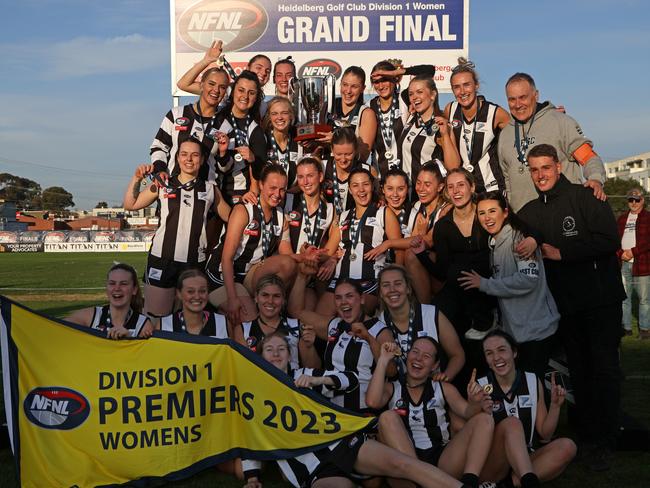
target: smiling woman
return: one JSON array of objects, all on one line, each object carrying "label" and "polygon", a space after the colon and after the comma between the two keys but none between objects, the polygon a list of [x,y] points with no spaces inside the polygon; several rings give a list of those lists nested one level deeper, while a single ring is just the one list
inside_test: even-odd
[{"label": "smiling woman", "polygon": [[143,300],[136,271],[129,264],[117,263],[110,268],[107,275],[106,290],[106,295],[109,301],[109,305],[85,308],[77,311],[66,317],[67,321],[106,332],[107,336],[113,339],[118,339],[126,337],[150,337],[153,327],[147,316],[142,314]]},{"label": "smiling woman", "polygon": [[[158,202],[160,215],[159,225],[153,238],[145,274],[145,300],[147,313],[158,317],[169,314],[172,310],[174,295],[174,287],[180,273],[186,269],[203,266],[207,256],[207,213],[212,209],[226,222],[229,217],[230,207],[224,201],[218,188],[200,177],[199,173],[205,157],[205,147],[197,139],[188,139],[180,144],[176,159],[178,174],[173,174],[167,181],[154,173],[154,165],[139,165],[124,195],[124,209],[129,210],[137,210]],[[146,177],[151,177],[156,181],[141,193],[141,184]]]}]

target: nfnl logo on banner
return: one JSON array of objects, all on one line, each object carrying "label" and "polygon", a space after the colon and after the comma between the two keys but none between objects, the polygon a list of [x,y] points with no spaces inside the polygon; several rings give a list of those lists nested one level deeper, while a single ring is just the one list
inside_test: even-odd
[{"label": "nfnl logo on banner", "polygon": [[118,485],[140,480],[158,478],[170,481],[186,477],[219,462],[241,456],[251,459],[282,459],[309,452],[367,428],[374,420],[345,410],[328,402],[311,391],[297,388],[287,376],[246,348],[229,341],[179,334],[157,333],[151,339],[114,341],[107,338],[105,333],[44,317],[0,296],[0,347],[5,408],[10,439],[22,486],[26,488]]},{"label": "nfnl logo on banner", "polygon": [[[469,0],[395,0],[360,2],[309,0],[171,0],[172,96],[188,95],[176,88],[176,81],[196,62],[200,59],[214,40],[222,40],[225,56],[237,71],[244,69],[248,60],[256,54],[266,54],[273,62],[291,55],[302,72],[317,61],[329,61],[322,66],[335,70],[337,65],[343,69],[352,65],[360,65],[368,74],[375,63],[390,58],[400,58],[404,65],[436,64],[436,82],[440,91],[449,92],[449,75],[459,56],[468,56],[469,23]],[[272,80],[265,89],[269,95],[273,92]]]}]

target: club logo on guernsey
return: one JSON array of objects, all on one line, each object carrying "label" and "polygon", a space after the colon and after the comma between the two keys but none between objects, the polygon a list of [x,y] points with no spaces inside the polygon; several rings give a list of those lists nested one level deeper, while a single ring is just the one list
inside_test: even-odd
[{"label": "club logo on guernsey", "polygon": [[341,65],[332,59],[322,58],[311,60],[303,64],[298,71],[300,77],[311,76],[326,76],[329,74],[333,74],[337,80],[341,75],[342,69]]},{"label": "club logo on guernsey", "polygon": [[244,231],[244,234],[248,235],[255,236],[259,235],[259,224],[257,220],[252,220],[246,227]]},{"label": "club logo on guernsey", "polygon": [[25,398],[23,406],[27,419],[35,425],[46,429],[65,430],[71,430],[81,425],[89,417],[90,409],[88,400],[79,392],[63,387],[40,387],[32,390]]},{"label": "club logo on guernsey", "polygon": [[296,211],[292,211],[288,213],[289,221],[289,225],[296,227],[300,226],[301,224],[301,216],[300,212]]},{"label": "club logo on guernsey", "polygon": [[263,36],[268,26],[268,14],[257,0],[203,0],[192,5],[179,15],[178,28],[178,35],[183,42],[192,48],[202,52],[209,48],[214,39],[224,39],[223,51],[227,53],[241,50],[253,44]]}]

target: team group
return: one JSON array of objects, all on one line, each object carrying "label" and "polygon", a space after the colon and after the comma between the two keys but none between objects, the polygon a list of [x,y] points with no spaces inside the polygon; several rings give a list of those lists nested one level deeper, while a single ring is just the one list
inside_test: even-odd
[{"label": "team group", "polygon": [[[356,435],[305,456],[278,462],[286,479],[296,486],[381,486],[384,478],[392,486],[535,486],[560,474],[576,454],[576,444],[568,438],[552,439],[566,393],[555,373],[545,374],[551,349],[560,342],[567,355],[576,410],[572,423],[581,453],[594,471],[608,469],[616,434],[620,392],[619,347],[624,293],[617,254],[621,243],[612,211],[604,200],[605,166],[574,120],[549,102],[540,103],[532,76],[516,72],[505,84],[510,113],[478,94],[479,82],[474,65],[461,57],[449,80],[456,100],[440,109],[433,65],[406,67],[391,59],[374,65],[369,79],[378,96],[364,104],[366,73],[354,65],[345,70],[329,121],[334,128],[308,140],[296,141],[296,108],[291,102],[290,83],[297,73],[290,57],[272,64],[267,55],[256,55],[238,76],[225,61],[219,41],[178,82],[179,88],[198,95],[196,102],[169,110],[151,146],[151,163],[137,167],[124,197],[124,209],[135,210],[157,203],[160,219],[144,274],[144,303],[134,268],[118,263],[108,273],[106,306],[81,310],[68,317],[71,322],[106,330],[109,337],[149,337],[154,329],[232,339],[255,351],[294,378],[297,386],[314,388],[336,404],[358,412],[379,415],[376,435]],[[246,479],[248,488],[261,486],[260,464],[239,459],[223,468]],[[262,89],[272,74],[277,96],[265,100]],[[404,76],[412,76],[403,90],[399,84]],[[545,397],[544,376],[551,389]]]}]

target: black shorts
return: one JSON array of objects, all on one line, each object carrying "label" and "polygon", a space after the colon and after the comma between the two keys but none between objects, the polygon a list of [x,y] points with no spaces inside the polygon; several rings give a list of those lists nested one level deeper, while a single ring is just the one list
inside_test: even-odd
[{"label": "black shorts", "polygon": [[443,445],[439,445],[426,449],[415,449],[416,453],[418,459],[422,461],[437,467],[441,456],[444,450],[445,446]]},{"label": "black shorts", "polygon": [[[377,295],[378,287],[378,283],[376,279],[367,280],[359,279],[351,279],[355,282],[361,287],[362,294]],[[329,292],[334,292],[338,279],[332,279],[329,284],[327,290]]]},{"label": "black shorts", "polygon": [[[220,265],[220,261],[216,259],[212,259],[212,253],[208,258],[205,267],[205,273],[208,279],[209,291],[211,292],[223,286],[224,285],[223,276],[219,269]],[[234,278],[235,282],[243,284],[246,274],[242,275],[235,273]]]},{"label": "black shorts", "polygon": [[203,263],[187,263],[164,259],[149,254],[143,279],[144,283],[161,288],[175,288],[177,284],[178,278],[182,272],[188,269],[203,269]]},{"label": "black shorts", "polygon": [[365,433],[357,433],[344,438],[339,443],[330,453],[327,459],[318,466],[311,476],[311,483],[317,480],[332,477],[344,477],[350,479],[353,472],[359,451],[366,439]]}]

